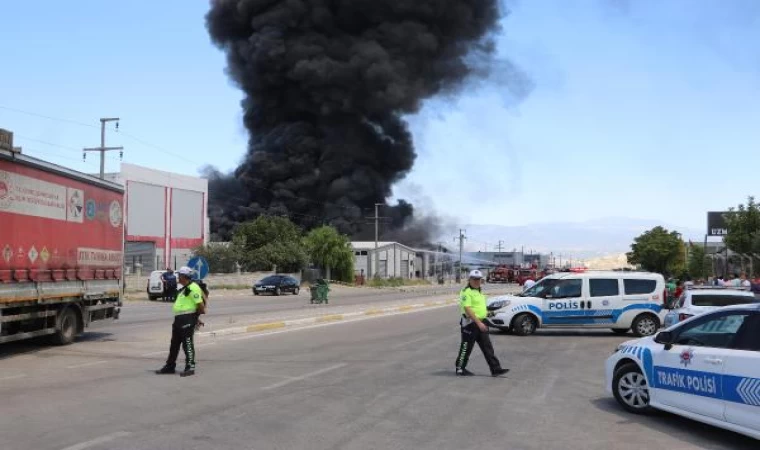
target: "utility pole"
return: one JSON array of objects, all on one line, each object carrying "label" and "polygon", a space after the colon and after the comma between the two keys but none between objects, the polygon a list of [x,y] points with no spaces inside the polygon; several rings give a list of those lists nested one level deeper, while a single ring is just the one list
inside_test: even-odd
[{"label": "utility pole", "polygon": [[[443,268],[444,270],[443,261],[443,242],[439,241],[438,244],[438,252],[436,255],[435,273],[436,281],[437,283],[439,279],[443,280]],[[440,276],[439,278],[438,265],[440,261]]]},{"label": "utility pole", "polygon": [[501,240],[498,241],[497,249],[499,253],[501,253],[503,241]]},{"label": "utility pole", "polygon": [[[384,205],[384,203],[375,203],[375,213],[374,217],[372,217],[375,221],[375,242],[374,259],[374,263],[373,278],[377,278],[379,273],[379,255],[378,251],[379,229],[379,219],[382,217],[379,217],[379,212],[378,207]],[[387,272],[387,265],[386,270]]]},{"label": "utility pole", "polygon": [[457,272],[456,279],[457,283],[461,282],[462,263],[463,243],[466,238],[464,234],[466,230],[460,229],[459,232],[459,267]]},{"label": "utility pole", "polygon": [[106,122],[116,121],[116,130],[118,130],[118,124],[119,118],[101,118],[101,142],[100,147],[92,148],[83,148],[83,160],[86,160],[86,153],[95,151],[100,152],[100,178],[104,180],[105,164],[105,151],[120,151],[120,160],[123,156],[123,147],[105,147],[105,126]]}]

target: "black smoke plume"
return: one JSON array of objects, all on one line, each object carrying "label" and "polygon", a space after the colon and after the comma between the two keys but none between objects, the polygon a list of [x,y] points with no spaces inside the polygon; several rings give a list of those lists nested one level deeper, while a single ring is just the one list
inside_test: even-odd
[{"label": "black smoke plume", "polygon": [[[227,55],[229,75],[244,92],[244,123],[250,134],[247,156],[231,177],[209,170],[211,227],[220,238],[228,238],[232,225],[260,214],[286,215],[306,229],[326,222],[357,238],[374,238],[374,203],[382,203],[383,229],[404,240],[403,230],[412,226],[414,207],[403,200],[392,206],[385,204],[393,185],[408,174],[416,158],[412,137],[402,116],[419,111],[423,100],[439,94],[450,94],[461,88],[468,76],[484,76],[494,49],[493,36],[500,18],[499,0],[214,0],[205,20],[212,39]],[[408,238],[421,242],[429,239],[418,224]]]}]

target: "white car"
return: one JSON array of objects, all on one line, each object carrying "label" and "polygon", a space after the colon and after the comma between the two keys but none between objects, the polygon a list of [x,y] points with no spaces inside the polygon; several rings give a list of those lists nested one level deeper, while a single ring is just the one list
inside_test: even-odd
[{"label": "white car", "polygon": [[164,285],[161,277],[165,271],[158,270],[156,271],[152,271],[149,277],[147,285],[147,293],[150,300],[155,300],[164,297]]},{"label": "white car", "polygon": [[605,361],[606,389],[624,409],[634,413],[645,413],[654,408],[760,439],[760,303],[725,307],[690,318],[653,336],[625,342]]},{"label": "white car", "polygon": [[664,328],[685,320],[693,316],[712,311],[718,308],[731,305],[752,303],[756,302],[756,297],[752,292],[746,289],[740,288],[706,287],[689,287],[677,301],[672,310],[668,312],[664,319]]},{"label": "white car", "polygon": [[660,327],[665,314],[664,304],[666,291],[664,278],[659,274],[645,272],[591,271],[580,273],[559,273],[547,276],[521,294],[493,297],[488,303],[489,315],[487,324],[492,327],[508,331],[523,336],[533,334],[538,327],[563,327],[608,328],[621,335],[631,330],[638,336],[654,335]]}]

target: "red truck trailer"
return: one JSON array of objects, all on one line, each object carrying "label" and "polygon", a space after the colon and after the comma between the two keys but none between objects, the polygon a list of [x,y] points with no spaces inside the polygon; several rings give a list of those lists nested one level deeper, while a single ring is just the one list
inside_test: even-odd
[{"label": "red truck trailer", "polygon": [[0,145],[0,343],[48,335],[55,344],[69,344],[93,322],[118,319],[121,303],[123,244],[123,188],[119,185],[24,155],[7,145]]}]

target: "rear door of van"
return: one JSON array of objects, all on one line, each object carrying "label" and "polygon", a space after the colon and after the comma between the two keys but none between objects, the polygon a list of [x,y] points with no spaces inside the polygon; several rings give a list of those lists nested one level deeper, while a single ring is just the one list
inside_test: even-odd
[{"label": "rear door of van", "polygon": [[629,327],[637,312],[648,310],[659,316],[661,311],[662,293],[664,289],[664,283],[658,283],[657,277],[627,277],[623,276],[623,295],[622,308],[618,315],[617,325],[624,327]]}]

